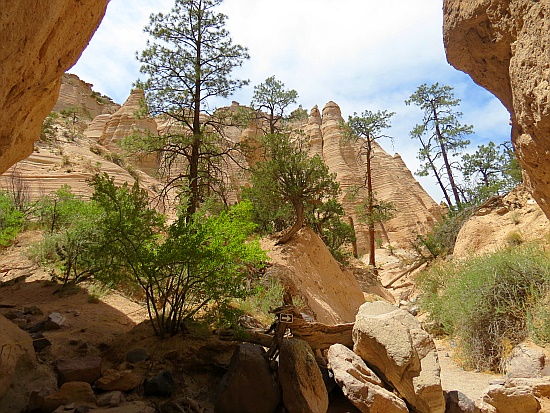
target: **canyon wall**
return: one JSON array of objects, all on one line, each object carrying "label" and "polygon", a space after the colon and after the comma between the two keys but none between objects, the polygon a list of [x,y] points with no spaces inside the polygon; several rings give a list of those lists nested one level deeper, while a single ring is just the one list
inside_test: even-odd
[{"label": "canyon wall", "polygon": [[62,76],[65,71],[75,64],[104,16],[108,0],[36,0],[31,5],[24,1],[3,2],[0,12],[0,83],[0,173],[4,172],[14,163],[26,157],[32,152],[34,142],[39,136],[43,120],[52,109],[57,100]]},{"label": "canyon wall", "polygon": [[530,0],[444,0],[444,40],[448,61],[456,68],[469,74],[474,81],[494,94],[511,113],[512,138],[520,164],[528,176],[527,185],[546,216],[550,217],[550,82],[550,22],[548,1]]}]

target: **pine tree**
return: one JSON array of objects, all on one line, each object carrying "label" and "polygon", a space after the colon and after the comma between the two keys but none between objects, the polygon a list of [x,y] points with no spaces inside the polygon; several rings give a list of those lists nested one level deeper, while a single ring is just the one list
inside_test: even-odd
[{"label": "pine tree", "polygon": [[[205,120],[202,115],[208,108],[210,98],[228,96],[249,82],[245,80],[234,79],[231,74],[234,68],[241,66],[244,60],[250,58],[245,47],[233,44],[229,34],[225,27],[226,16],[216,12],[215,8],[221,4],[222,0],[176,0],[170,14],[152,14],[145,30],[153,39],[147,42],[147,48],[136,56],[142,64],[140,72],[146,76],[146,81],[137,81],[137,86],[145,90],[148,107],[154,115],[162,116],[176,124],[168,132],[154,142],[142,143],[143,148],[161,153],[168,171],[169,178],[166,189],[176,186],[188,196],[187,212],[192,215],[207,192],[218,191],[213,184],[214,174],[220,171],[219,161],[230,154],[234,148],[227,146],[227,140],[219,139],[223,123],[218,117],[212,116]],[[174,173],[175,168],[182,168],[182,157],[185,170]]]}]

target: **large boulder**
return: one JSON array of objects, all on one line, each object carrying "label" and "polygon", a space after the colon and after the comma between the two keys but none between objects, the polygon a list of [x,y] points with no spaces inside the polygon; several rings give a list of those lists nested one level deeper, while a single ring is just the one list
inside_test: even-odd
[{"label": "large boulder", "polygon": [[405,402],[392,393],[382,387],[383,385],[382,381],[369,369],[361,358],[348,348],[340,344],[335,344],[329,348],[328,355],[329,365],[333,372],[335,380],[347,398],[363,413],[409,413]]},{"label": "large boulder", "polygon": [[289,413],[325,413],[328,408],[328,394],[323,379],[322,374],[318,366],[313,353],[309,345],[304,341],[296,339],[285,339],[280,343],[279,364],[279,379],[282,389],[284,405]]},{"label": "large boulder", "polygon": [[227,372],[222,379],[218,389],[219,393],[215,406],[216,413],[273,413],[281,401],[281,391],[278,384],[272,375],[265,351],[262,346],[251,344],[241,344],[236,349],[233,355]]},{"label": "large boulder", "polygon": [[4,317],[0,314],[0,401],[16,379],[34,368],[36,364],[36,357],[31,338],[28,334]]},{"label": "large boulder", "polygon": [[550,150],[550,83],[548,77],[550,38],[547,34],[550,30],[549,10],[547,1],[531,0],[444,0],[444,41],[448,61],[456,68],[469,74],[474,81],[491,92],[503,103],[510,113],[512,126],[512,138],[520,164],[528,176],[534,197],[546,216],[550,218],[550,168],[548,163]]},{"label": "large boulder", "polygon": [[503,385],[491,385],[485,392],[483,399],[484,402],[494,407],[498,413],[537,413],[540,409],[540,404],[533,392],[533,388],[527,385],[523,385],[515,383],[512,381],[508,381]]},{"label": "large boulder", "polygon": [[28,156],[33,150],[33,144],[39,137],[43,120],[52,109],[58,96],[63,73],[75,64],[101,21],[106,10],[108,0],[45,0],[36,2],[30,8],[28,3],[19,1],[3,2],[0,14],[0,77],[0,155],[0,174],[16,162]]},{"label": "large boulder", "polygon": [[60,385],[66,382],[75,381],[87,382],[87,383],[92,384],[101,377],[101,363],[102,361],[101,357],[87,357],[78,359],[66,358],[59,359],[56,363],[56,369],[59,376],[59,383]]},{"label": "large boulder", "polygon": [[422,329],[419,322],[408,312],[383,301],[378,301],[364,304],[360,307],[353,330],[354,352],[359,355],[378,376],[393,386],[406,401],[419,413],[445,413],[445,401],[440,378],[440,368],[435,343],[429,334]]}]

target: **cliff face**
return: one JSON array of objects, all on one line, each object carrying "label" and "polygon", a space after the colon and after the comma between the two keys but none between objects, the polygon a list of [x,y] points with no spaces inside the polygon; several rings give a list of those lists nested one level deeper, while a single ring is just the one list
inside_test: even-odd
[{"label": "cliff face", "polygon": [[57,99],[63,73],[76,63],[104,15],[109,0],[38,0],[31,6],[25,1],[3,2],[0,12],[0,120],[0,174],[33,151],[33,142],[39,137],[42,123],[47,114],[51,111]]},{"label": "cliff face", "polygon": [[68,73],[63,74],[58,99],[52,111],[58,112],[71,107],[78,107],[82,109],[82,116],[94,119],[99,115],[106,114],[111,114],[117,111],[121,107],[109,98],[98,93],[92,90],[93,85],[82,80],[78,76]]},{"label": "cliff face", "polygon": [[512,130],[512,140],[522,167],[528,175],[528,183],[535,199],[547,217],[550,217],[550,116],[550,51],[550,17],[550,8],[547,1],[531,0],[444,0],[444,40],[448,61],[456,68],[469,74],[474,81],[497,96],[511,114]]},{"label": "cliff face", "polygon": [[[395,216],[383,226],[376,224],[376,237],[393,245],[407,248],[417,233],[426,233],[441,216],[440,208],[419,184],[398,154],[391,156],[376,143],[372,163],[373,183],[376,199],[390,201],[395,205]],[[350,193],[356,188],[364,186],[366,170],[366,160],[360,155],[359,144],[344,141],[339,125],[342,118],[339,106],[333,102],[328,102],[324,108],[321,115],[315,106],[312,110],[305,133],[311,138],[312,152],[321,154],[331,173],[336,173],[342,190],[341,201],[348,216],[352,217],[355,224],[359,253],[367,252],[368,230],[365,224],[360,223],[356,210],[357,206],[367,198],[366,189],[360,188],[356,197],[350,197]]]}]

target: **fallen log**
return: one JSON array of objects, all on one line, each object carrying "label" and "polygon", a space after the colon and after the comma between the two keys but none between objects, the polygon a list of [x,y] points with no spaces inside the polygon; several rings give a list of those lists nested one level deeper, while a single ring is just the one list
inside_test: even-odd
[{"label": "fallen log", "polygon": [[[354,323],[349,323],[334,325],[328,325],[317,322],[310,322],[306,321],[295,307],[288,305],[269,311],[275,314],[283,314],[292,315],[292,322],[284,323],[291,334],[285,335],[301,339],[307,342],[313,350],[320,349],[327,349],[332,345],[337,343],[342,344],[348,347],[353,347],[352,335],[352,331]],[[220,339],[228,341],[242,341],[261,345],[265,347],[271,347],[273,342],[278,340],[273,334],[269,334],[265,330],[255,328],[253,329],[247,329],[236,332],[232,330],[223,330],[218,332]]]}]

